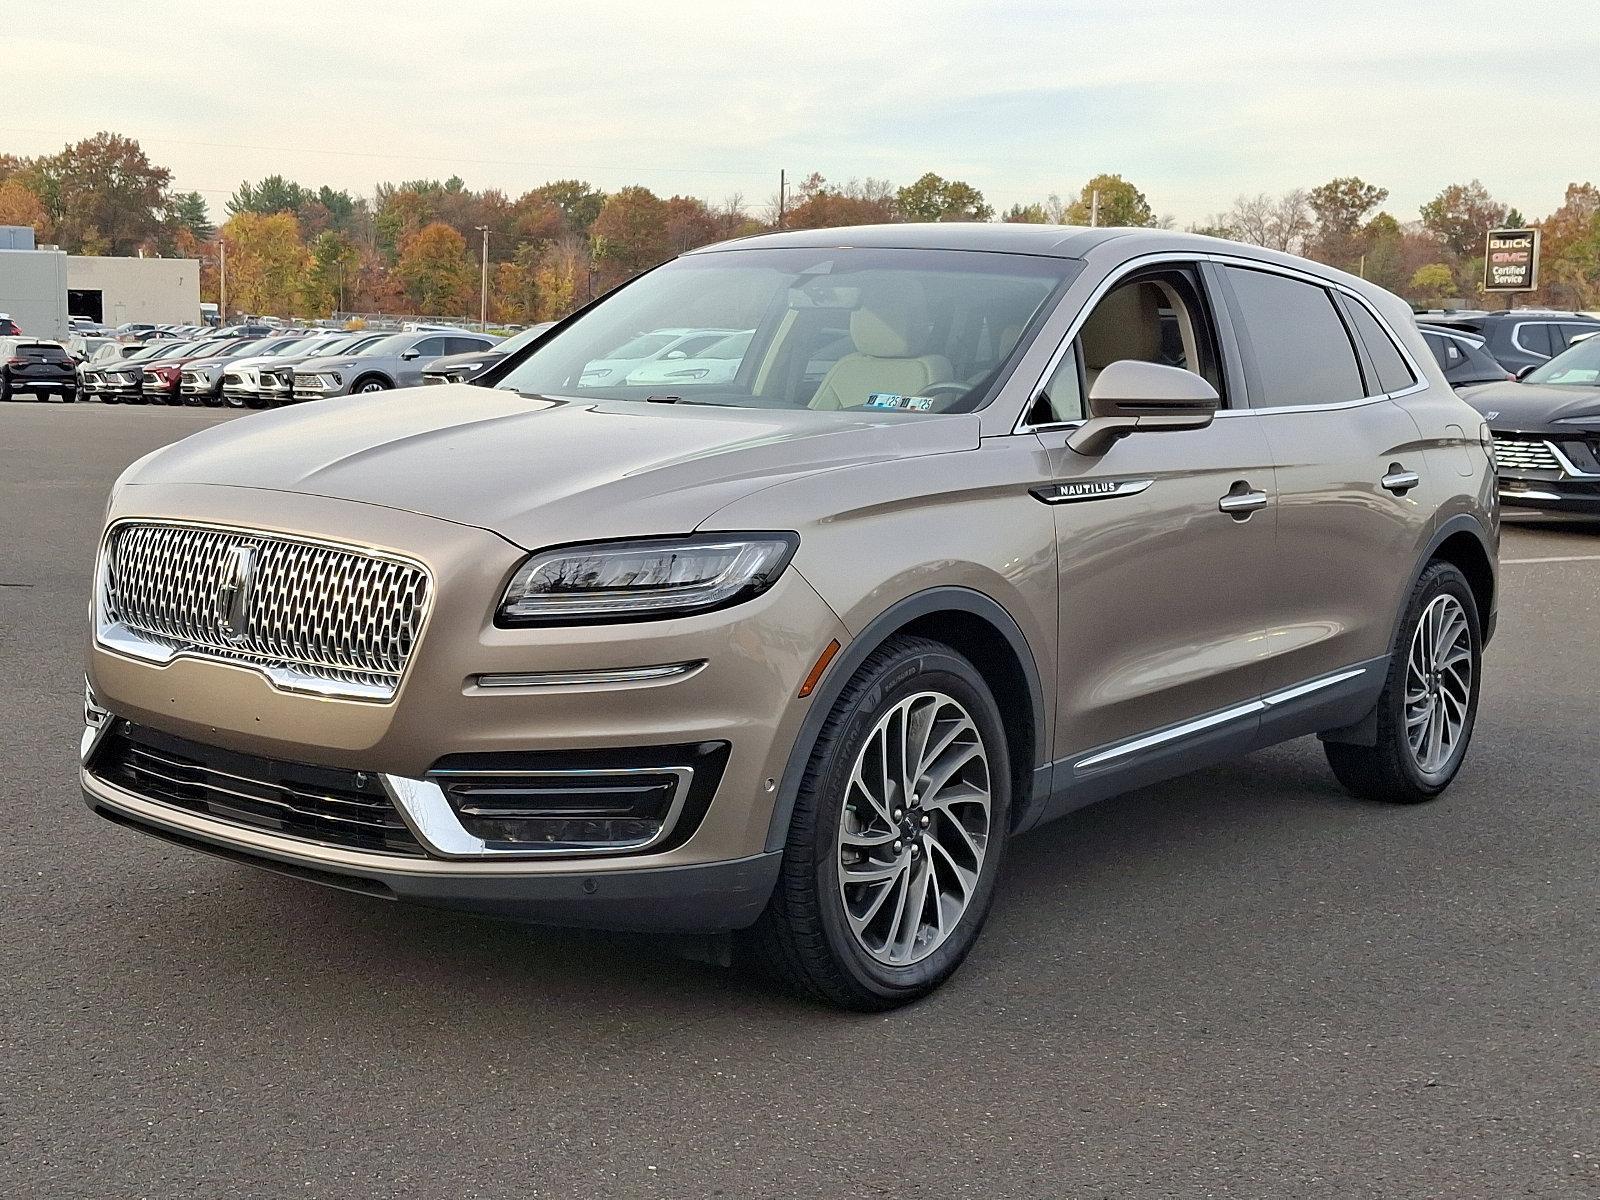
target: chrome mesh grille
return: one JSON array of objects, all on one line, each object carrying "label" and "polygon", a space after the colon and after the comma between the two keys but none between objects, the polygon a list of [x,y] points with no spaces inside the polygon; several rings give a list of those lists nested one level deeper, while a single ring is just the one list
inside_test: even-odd
[{"label": "chrome mesh grille", "polygon": [[1492,440],[1496,464],[1502,469],[1533,470],[1561,472],[1561,464],[1546,441],[1534,438],[1517,438],[1497,436]]},{"label": "chrome mesh grille", "polygon": [[[290,681],[290,690],[342,691],[338,685],[351,685],[351,693],[386,699],[394,694],[426,615],[430,581],[419,565],[354,550],[267,534],[160,523],[119,524],[112,532],[105,560],[101,619],[172,651],[189,652],[262,667],[275,682]],[[253,568],[242,609],[243,621],[231,629],[219,611],[226,573],[238,548],[253,549]],[[337,686],[296,688],[291,685],[300,677]]]}]

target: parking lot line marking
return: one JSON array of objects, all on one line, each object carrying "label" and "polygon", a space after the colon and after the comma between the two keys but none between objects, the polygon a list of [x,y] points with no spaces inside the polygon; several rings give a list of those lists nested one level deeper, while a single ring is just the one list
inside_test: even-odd
[{"label": "parking lot line marking", "polygon": [[1600,561],[1600,554],[1594,555],[1582,555],[1539,557],[1502,560],[1501,565],[1525,565]]}]

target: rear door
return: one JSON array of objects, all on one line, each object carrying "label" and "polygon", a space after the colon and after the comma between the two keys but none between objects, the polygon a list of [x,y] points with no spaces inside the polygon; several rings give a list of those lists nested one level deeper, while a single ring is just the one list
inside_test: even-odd
[{"label": "rear door", "polygon": [[1263,687],[1268,698],[1295,689],[1355,671],[1370,672],[1373,661],[1387,654],[1400,605],[1410,586],[1416,548],[1433,516],[1422,501],[1426,470],[1419,430],[1407,411],[1387,397],[1418,386],[1417,375],[1376,316],[1358,299],[1344,295],[1313,278],[1269,269],[1229,265],[1219,268],[1244,356],[1251,407],[1258,415],[1276,465],[1278,553],[1268,593]]}]

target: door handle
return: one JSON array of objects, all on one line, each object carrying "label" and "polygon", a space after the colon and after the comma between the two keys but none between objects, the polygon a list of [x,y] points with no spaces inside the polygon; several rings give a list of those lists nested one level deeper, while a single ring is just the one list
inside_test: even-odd
[{"label": "door handle", "polygon": [[1219,499],[1218,509],[1240,521],[1245,520],[1255,511],[1266,507],[1269,502],[1268,495],[1263,491],[1252,489],[1248,483],[1241,481],[1234,484],[1228,493]]},{"label": "door handle", "polygon": [[1397,495],[1402,495],[1406,492],[1418,486],[1420,482],[1420,475],[1414,471],[1405,470],[1400,464],[1392,463],[1380,482],[1383,487]]}]

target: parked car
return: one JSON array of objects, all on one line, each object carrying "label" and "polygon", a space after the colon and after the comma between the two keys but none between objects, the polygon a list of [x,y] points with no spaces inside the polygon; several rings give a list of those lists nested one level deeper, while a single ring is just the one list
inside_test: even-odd
[{"label": "parked car", "polygon": [[348,335],[323,333],[299,334],[273,341],[271,348],[227,361],[220,373],[220,390],[218,402],[237,408],[264,408],[268,402],[262,382],[264,372],[282,366],[289,371],[292,386],[292,364],[306,359],[337,351],[338,347],[353,340]]},{"label": "parked car", "polygon": [[[1450,390],[1400,299],[1329,267],[1255,247],[1158,230],[935,224],[772,234],[692,251],[605,297],[471,386],[452,385],[275,412],[209,429],[139,460],[112,488],[94,602],[82,752],[87,803],[120,825],[325,884],[560,923],[736,931],[741,947],[804,993],[848,1008],[883,1009],[926,994],[956,970],[982,928],[1013,836],[1090,802],[1284,739],[1319,733],[1334,773],[1357,796],[1405,804],[1438,797],[1462,766],[1475,721],[1483,647],[1495,625],[1497,506],[1479,416]],[[661,328],[689,302],[757,330],[734,380],[685,383],[670,403],[580,377],[639,327]],[[844,316],[853,345],[815,384],[804,373]]]},{"label": "parked car", "polygon": [[88,361],[93,355],[104,347],[121,345],[113,339],[101,336],[78,333],[74,333],[65,341],[65,347],[75,363],[81,364]]},{"label": "parked car", "polygon": [[1573,346],[1515,382],[1498,382],[1464,390],[1461,396],[1484,416],[1491,431],[1499,478],[1499,498],[1506,507],[1600,515],[1600,337],[1581,337]]},{"label": "parked car", "polygon": [[1428,315],[1425,319],[1428,324],[1463,331],[1481,338],[1491,356],[1509,372],[1515,375],[1541,365],[1567,348],[1575,336],[1600,330],[1600,321],[1583,313],[1547,310],[1519,309],[1499,312]]},{"label": "parked car", "polygon": [[314,358],[353,356],[390,335],[383,332],[359,332],[333,335],[331,341],[306,353],[296,352],[293,356],[285,355],[256,369],[259,393],[252,398],[247,387],[235,387],[232,392],[225,387],[225,398],[230,405],[237,407],[273,407],[294,402],[295,367]]},{"label": "parked car", "polygon": [[1423,339],[1448,382],[1457,389],[1489,382],[1496,382],[1514,379],[1515,375],[1504,368],[1488,353],[1483,339],[1456,329],[1418,324]]},{"label": "parked car", "polygon": [[553,326],[554,321],[535,324],[488,348],[436,358],[422,373],[422,383],[427,384],[469,382],[498,362],[535,341]]},{"label": "parked car", "polygon": [[731,382],[747,353],[754,330],[748,330],[726,336],[693,356],[669,354],[629,372],[624,381],[629,386],[669,387],[684,383],[710,384]]},{"label": "parked car", "polygon": [[673,355],[690,358],[738,330],[722,328],[686,328],[676,327],[659,329],[628,336],[617,345],[606,349],[603,355],[584,365],[581,378],[585,386],[608,386],[623,382],[629,373],[651,362]]},{"label": "parked car", "polygon": [[75,364],[63,345],[58,342],[11,336],[0,338],[0,402],[21,398],[43,399],[54,396],[68,404],[77,399],[77,381]]},{"label": "parked car", "polygon": [[145,348],[136,343],[128,343],[115,340],[106,340],[104,344],[95,349],[86,360],[80,363],[77,369],[79,398],[84,400],[101,399],[102,378],[105,370],[131,356],[142,352]]},{"label": "parked car", "polygon": [[372,392],[421,385],[422,371],[440,357],[484,350],[496,344],[497,339],[484,335],[468,333],[448,334],[424,331],[390,335],[370,344],[355,355],[338,355],[307,360],[296,367],[293,395],[296,400],[311,400],[346,394]]},{"label": "parked car", "polygon": [[183,368],[191,361],[208,357],[216,353],[216,343],[201,341],[178,341],[176,352],[145,364],[140,367],[140,390],[145,403],[177,405],[182,403],[180,388]]},{"label": "parked car", "polygon": [[227,374],[240,362],[268,359],[273,355],[304,343],[308,340],[302,332],[295,332],[256,339],[222,339],[211,355],[185,364],[180,385],[183,402],[191,405],[218,406],[223,405]]},{"label": "parked car", "polygon": [[22,336],[22,331],[15,321],[6,313],[0,313],[0,337],[11,337]]},{"label": "parked car", "polygon": [[146,343],[131,343],[134,352],[129,354],[119,363],[108,364],[99,374],[95,382],[95,391],[102,403],[113,404],[119,403],[144,404],[147,398],[143,390],[145,366],[169,359],[190,351],[197,343],[170,339],[164,339]]}]

